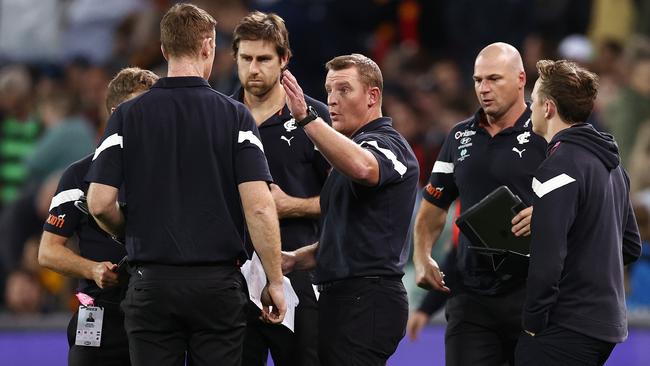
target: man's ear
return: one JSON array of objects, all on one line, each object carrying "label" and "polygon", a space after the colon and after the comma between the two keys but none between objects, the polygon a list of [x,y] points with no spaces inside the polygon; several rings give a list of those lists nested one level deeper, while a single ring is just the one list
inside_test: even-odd
[{"label": "man's ear", "polygon": [[169,61],[167,53],[163,45],[161,44],[160,48],[164,58],[165,58],[166,61]]},{"label": "man's ear", "polygon": [[284,55],[286,56],[280,57],[280,61],[281,69],[284,70],[288,67],[289,59],[288,55]]},{"label": "man's ear", "polygon": [[380,99],[380,95],[381,93],[378,87],[370,87],[368,91],[368,107],[371,107],[379,103]]},{"label": "man's ear", "polygon": [[211,37],[203,38],[201,50],[201,55],[203,58],[207,58],[211,56],[213,51],[213,38]]},{"label": "man's ear", "polygon": [[550,119],[554,117],[557,112],[556,109],[557,108],[555,104],[552,100],[546,100],[544,103],[544,116],[546,119]]},{"label": "man's ear", "polygon": [[526,75],[524,71],[520,71],[518,78],[519,89],[524,89],[526,84]]}]

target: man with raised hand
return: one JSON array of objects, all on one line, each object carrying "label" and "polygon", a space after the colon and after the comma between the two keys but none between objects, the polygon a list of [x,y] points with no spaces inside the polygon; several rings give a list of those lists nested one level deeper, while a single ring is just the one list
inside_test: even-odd
[{"label": "man with raised hand", "polygon": [[382,116],[381,110],[383,82],[381,71],[375,62],[360,53],[335,57],[326,64],[327,74],[325,83],[332,126],[328,125],[312,107],[308,107],[301,88],[289,70],[283,73],[283,85],[287,95],[287,103],[298,126],[302,128],[333,167],[321,193],[321,211],[323,226],[319,242],[284,254],[283,265],[285,271],[315,268],[316,283],[320,292],[319,305],[319,355],[321,363],[326,366],[343,365],[385,365],[404,335],[408,314],[408,302],[402,281],[408,250],[407,239],[419,172],[418,163],[408,143],[392,126],[391,118]]}]

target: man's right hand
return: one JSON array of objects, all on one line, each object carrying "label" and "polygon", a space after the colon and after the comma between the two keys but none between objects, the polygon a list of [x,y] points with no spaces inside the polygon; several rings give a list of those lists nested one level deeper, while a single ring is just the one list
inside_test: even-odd
[{"label": "man's right hand", "polygon": [[282,323],[287,309],[284,296],[284,291],[283,282],[278,283],[267,283],[261,294],[261,301],[263,306],[261,319],[267,323],[276,324]]},{"label": "man's right hand", "polygon": [[416,282],[419,287],[429,290],[435,290],[449,293],[450,289],[445,286],[444,277],[444,273],[441,272],[437,263],[434,259],[429,256],[423,260],[425,261],[415,261],[416,278]]},{"label": "man's right hand", "polygon": [[418,310],[409,314],[407,326],[407,334],[412,341],[416,341],[421,331],[428,323],[430,319],[430,316],[422,311]]},{"label": "man's right hand", "polygon": [[116,271],[117,269],[117,265],[107,261],[104,262],[99,262],[95,264],[92,270],[92,278],[95,282],[99,288],[103,289],[109,287],[116,286],[119,281],[119,275]]}]

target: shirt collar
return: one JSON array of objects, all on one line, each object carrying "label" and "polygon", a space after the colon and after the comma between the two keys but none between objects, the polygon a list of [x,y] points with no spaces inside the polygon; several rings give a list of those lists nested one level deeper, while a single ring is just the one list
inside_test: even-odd
[{"label": "shirt collar", "polygon": [[[284,123],[284,122],[293,118],[288,107],[286,103],[282,109],[262,123],[259,127],[266,124],[275,124],[272,122],[280,122]],[[230,97],[244,104],[244,88],[240,86]]]},{"label": "shirt collar", "polygon": [[392,119],[389,117],[380,117],[376,119],[369,122],[356,131],[352,138],[354,138],[366,132],[378,129],[385,126],[392,126]]},{"label": "shirt collar", "polygon": [[194,87],[211,87],[209,83],[204,79],[200,77],[192,76],[184,76],[182,77],[164,77],[159,79],[151,88],[171,88]]},{"label": "shirt collar", "polygon": [[243,87],[240,86],[230,97],[242,103],[244,102],[244,91]]},{"label": "shirt collar", "polygon": [[[531,116],[530,103],[526,102],[527,107],[517,120],[513,126],[505,129],[499,132],[499,134],[504,133],[511,131],[516,131],[529,130],[531,127],[531,122],[530,118]],[[470,127],[475,130],[479,128],[481,119],[485,119],[485,114],[482,108],[479,108],[472,119]]]}]

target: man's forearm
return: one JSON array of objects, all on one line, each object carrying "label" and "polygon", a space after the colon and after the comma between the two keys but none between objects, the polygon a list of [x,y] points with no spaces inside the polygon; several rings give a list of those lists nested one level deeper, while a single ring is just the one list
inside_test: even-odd
[{"label": "man's forearm", "polygon": [[252,215],[248,215],[247,218],[249,233],[256,252],[260,258],[269,282],[274,283],[282,282],[281,263],[280,236],[277,216],[274,211],[275,207],[270,207],[262,212],[258,212]]},{"label": "man's forearm", "polygon": [[297,270],[310,270],[316,267],[316,253],[319,247],[319,243],[315,243],[298,249],[294,252],[296,256],[296,263],[294,269]]},{"label": "man's forearm", "polygon": [[422,200],[421,205],[416,217],[414,232],[414,250],[413,257],[415,262],[417,262],[428,259],[431,255],[432,248],[437,242],[446,222],[447,211],[441,209],[437,207],[425,200]]},{"label": "man's forearm", "polygon": [[379,177],[379,173],[378,162],[372,153],[361,147],[353,141],[335,130],[319,118],[304,127],[306,133],[321,153],[335,169],[358,183],[371,186],[377,184]]},{"label": "man's forearm", "polygon": [[303,217],[308,218],[316,218],[320,216],[320,199],[321,198],[318,196],[306,198],[290,197],[290,202],[287,208],[282,212],[278,212],[279,218],[299,218]]},{"label": "man's forearm", "polygon": [[269,282],[273,284],[281,284],[283,280],[281,265],[281,243],[278,218],[274,201],[266,182],[258,181],[240,183],[239,189],[242,205],[250,237],[256,252],[260,258]]},{"label": "man's forearm", "polygon": [[45,231],[41,239],[38,256],[38,261],[40,265],[63,275],[79,278],[93,279],[92,271],[93,267],[98,263],[80,256],[65,246],[68,238],[64,237]]}]

